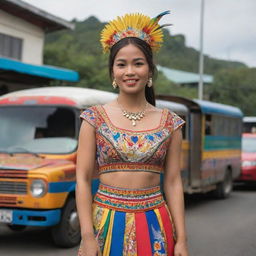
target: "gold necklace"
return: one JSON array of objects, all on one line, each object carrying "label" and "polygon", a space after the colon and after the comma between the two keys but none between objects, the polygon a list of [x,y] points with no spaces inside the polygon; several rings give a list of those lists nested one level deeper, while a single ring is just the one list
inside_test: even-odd
[{"label": "gold necklace", "polygon": [[132,121],[132,125],[135,126],[136,126],[136,121],[140,121],[145,115],[146,107],[147,109],[148,102],[146,102],[146,103],[143,110],[138,112],[132,112],[126,111],[118,101],[118,100],[117,98],[117,102],[120,107],[122,112],[125,117]]}]

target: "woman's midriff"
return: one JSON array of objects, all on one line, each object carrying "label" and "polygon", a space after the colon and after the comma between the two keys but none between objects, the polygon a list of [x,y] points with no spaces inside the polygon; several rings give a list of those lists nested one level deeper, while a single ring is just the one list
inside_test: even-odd
[{"label": "woman's midriff", "polygon": [[156,186],[160,184],[160,174],[153,173],[147,172],[131,172],[123,171],[121,172],[115,172],[105,173],[101,174],[99,178],[101,183],[111,186],[113,186],[123,188],[137,189],[151,187]]}]

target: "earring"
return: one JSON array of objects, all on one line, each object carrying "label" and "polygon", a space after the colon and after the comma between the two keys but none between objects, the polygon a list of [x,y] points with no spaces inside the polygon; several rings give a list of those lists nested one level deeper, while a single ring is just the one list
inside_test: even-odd
[{"label": "earring", "polygon": [[151,76],[148,80],[147,86],[150,87],[152,87],[153,83]]},{"label": "earring", "polygon": [[113,88],[116,89],[118,85],[117,84],[115,78],[112,83]]}]

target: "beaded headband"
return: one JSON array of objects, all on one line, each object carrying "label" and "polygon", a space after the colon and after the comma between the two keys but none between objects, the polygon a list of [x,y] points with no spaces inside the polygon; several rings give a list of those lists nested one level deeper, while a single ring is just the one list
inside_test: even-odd
[{"label": "beaded headband", "polygon": [[108,52],[112,46],[122,39],[128,37],[136,37],[141,39],[150,45],[151,49],[155,51],[159,50],[162,44],[163,40],[163,35],[162,28],[172,24],[166,24],[159,26],[158,22],[163,16],[170,13],[170,11],[166,11],[151,19],[151,18],[142,14],[137,13],[131,14],[127,14],[121,17],[117,17],[117,19],[110,21],[104,28],[101,33],[101,39],[100,41],[102,45],[104,52]]}]

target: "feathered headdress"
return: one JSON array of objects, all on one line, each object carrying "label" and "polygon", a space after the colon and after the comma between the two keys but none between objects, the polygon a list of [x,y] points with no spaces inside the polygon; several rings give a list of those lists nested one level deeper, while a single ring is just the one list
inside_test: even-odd
[{"label": "feathered headdress", "polygon": [[101,42],[104,52],[109,51],[112,46],[122,39],[128,37],[136,37],[141,39],[148,43],[153,51],[157,51],[160,48],[163,41],[163,35],[162,28],[171,24],[165,24],[161,26],[157,22],[165,15],[170,13],[170,11],[166,11],[151,19],[151,18],[142,14],[137,13],[131,14],[127,14],[122,17],[118,17],[114,20],[109,22],[104,28],[101,33]]}]

